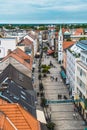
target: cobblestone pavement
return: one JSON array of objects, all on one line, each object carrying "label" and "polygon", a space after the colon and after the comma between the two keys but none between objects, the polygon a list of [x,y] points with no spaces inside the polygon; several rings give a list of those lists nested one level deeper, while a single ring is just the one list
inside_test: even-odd
[{"label": "cobblestone pavement", "polygon": [[[83,125],[84,122],[80,116],[78,112],[77,114],[78,116],[76,119],[74,116],[74,107],[73,103],[60,103],[58,104],[49,104],[48,112],[50,119],[51,117],[51,121],[52,121],[56,124],[55,129],[56,130],[84,130],[84,128],[87,127]],[[65,86],[61,78],[60,73],[60,66],[55,59],[50,56],[48,57],[50,58],[45,58],[43,59],[43,63],[41,64],[46,64],[48,65],[52,60],[52,62],[55,67],[56,68],[51,68],[50,70],[50,74],[48,74],[47,78],[43,78],[42,82],[43,82],[45,90],[45,97],[50,100],[58,100],[58,94],[61,94],[63,98],[64,94],[68,99],[69,97],[69,95],[67,87]],[[51,76],[58,77],[58,81],[56,82],[55,80],[51,80],[50,77]]]}]

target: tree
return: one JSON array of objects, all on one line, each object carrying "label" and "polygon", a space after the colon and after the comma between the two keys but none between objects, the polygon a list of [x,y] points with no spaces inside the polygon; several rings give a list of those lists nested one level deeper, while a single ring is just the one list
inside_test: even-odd
[{"label": "tree", "polygon": [[79,41],[83,40],[87,40],[86,37],[83,37],[79,39]]},{"label": "tree", "polygon": [[46,106],[47,99],[43,98],[41,98],[41,105],[42,107],[46,107],[47,105]]},{"label": "tree", "polygon": [[71,41],[71,38],[67,38],[66,42],[67,41]]},{"label": "tree", "polygon": [[50,122],[49,121],[47,125],[46,125],[49,130],[54,130],[55,124],[56,123]]},{"label": "tree", "polygon": [[43,83],[40,83],[39,86],[39,90],[42,91],[44,90]]}]

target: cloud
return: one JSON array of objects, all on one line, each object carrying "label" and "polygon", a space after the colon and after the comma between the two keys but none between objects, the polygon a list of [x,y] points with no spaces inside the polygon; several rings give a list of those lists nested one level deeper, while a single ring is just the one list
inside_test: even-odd
[{"label": "cloud", "polygon": [[[75,19],[76,21],[75,14],[77,14],[79,20],[83,18],[84,21],[87,21],[86,14],[85,12],[87,12],[87,0],[72,0],[74,1],[66,0],[0,0],[0,22],[3,21],[23,21],[32,21],[33,23],[33,19],[35,21],[59,21],[57,20],[62,21],[64,20],[67,21],[71,20],[71,15],[74,21]],[[82,17],[82,12],[84,14]]]}]

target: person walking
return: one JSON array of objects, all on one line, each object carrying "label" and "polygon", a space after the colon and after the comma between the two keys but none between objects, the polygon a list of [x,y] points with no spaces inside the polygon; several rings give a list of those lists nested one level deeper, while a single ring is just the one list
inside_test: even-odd
[{"label": "person walking", "polygon": [[58,78],[56,76],[55,80],[57,83]]}]

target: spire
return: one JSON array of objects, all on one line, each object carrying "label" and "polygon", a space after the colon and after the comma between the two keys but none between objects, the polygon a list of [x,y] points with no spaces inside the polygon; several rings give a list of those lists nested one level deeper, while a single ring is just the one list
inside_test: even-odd
[{"label": "spire", "polygon": [[60,35],[62,35],[62,29],[60,24],[59,36]]}]

